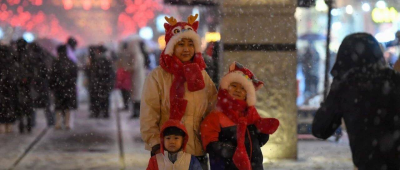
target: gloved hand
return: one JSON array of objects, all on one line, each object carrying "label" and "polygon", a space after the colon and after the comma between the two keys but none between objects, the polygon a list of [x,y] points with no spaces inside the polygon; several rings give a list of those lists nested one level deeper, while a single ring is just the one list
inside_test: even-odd
[{"label": "gloved hand", "polygon": [[154,145],[152,148],[151,153],[152,155],[156,155],[156,154],[160,153],[160,144],[156,144],[158,145]]}]

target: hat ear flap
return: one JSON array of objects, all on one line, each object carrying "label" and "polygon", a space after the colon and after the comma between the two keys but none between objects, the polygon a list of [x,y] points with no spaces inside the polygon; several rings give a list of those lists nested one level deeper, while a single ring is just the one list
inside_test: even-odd
[{"label": "hat ear flap", "polygon": [[230,65],[229,70],[230,73],[232,71],[235,70],[236,66],[236,62],[234,62]]}]

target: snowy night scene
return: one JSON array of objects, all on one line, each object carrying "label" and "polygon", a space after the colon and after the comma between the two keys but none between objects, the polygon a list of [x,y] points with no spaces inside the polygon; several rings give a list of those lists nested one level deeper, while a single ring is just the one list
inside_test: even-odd
[{"label": "snowy night scene", "polygon": [[400,170],[400,0],[0,0],[0,170],[195,170]]}]

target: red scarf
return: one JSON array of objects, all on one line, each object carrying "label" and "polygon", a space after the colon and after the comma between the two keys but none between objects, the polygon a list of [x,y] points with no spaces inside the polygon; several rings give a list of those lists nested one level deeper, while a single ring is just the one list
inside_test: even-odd
[{"label": "red scarf", "polygon": [[191,62],[182,63],[177,57],[164,54],[163,52],[160,59],[160,64],[163,69],[169,73],[173,74],[174,78],[170,90],[170,116],[183,116],[185,112],[187,104],[187,100],[183,99],[184,98],[185,90],[184,83],[187,82],[188,90],[191,91],[197,91],[203,89],[205,86],[204,80],[201,71],[205,69],[205,64],[203,59],[200,53],[196,53]]},{"label": "red scarf", "polygon": [[279,120],[272,118],[261,118],[258,113],[255,107],[247,105],[246,101],[234,99],[228,92],[226,89],[220,89],[218,94],[218,98],[217,107],[221,109],[224,114],[232,121],[237,124],[237,148],[232,159],[234,163],[239,170],[251,170],[251,165],[250,160],[247,153],[245,145],[245,136],[246,130],[248,125],[254,124],[261,133],[270,134],[274,133],[277,129],[279,125]]}]

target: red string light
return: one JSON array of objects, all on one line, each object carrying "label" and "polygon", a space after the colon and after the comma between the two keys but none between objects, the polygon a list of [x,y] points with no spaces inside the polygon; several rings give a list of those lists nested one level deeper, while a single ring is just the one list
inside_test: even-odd
[{"label": "red string light", "polygon": [[92,5],[91,2],[91,0],[82,0],[82,5],[84,10],[90,10]]},{"label": "red string light", "polygon": [[101,3],[101,8],[104,10],[108,10],[110,8],[111,4],[110,0],[102,0]]},{"label": "red string light", "polygon": [[65,10],[68,10],[72,9],[73,5],[73,1],[71,0],[63,0],[62,3],[63,1],[63,6]]}]

